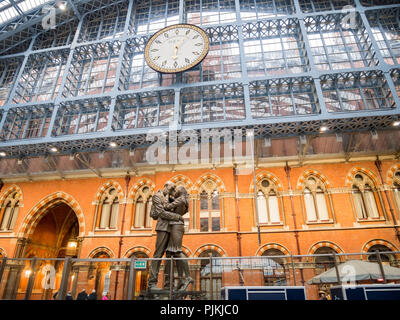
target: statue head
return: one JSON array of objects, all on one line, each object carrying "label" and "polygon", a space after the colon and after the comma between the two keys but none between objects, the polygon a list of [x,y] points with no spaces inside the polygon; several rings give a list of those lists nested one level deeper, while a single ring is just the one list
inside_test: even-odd
[{"label": "statue head", "polygon": [[164,195],[173,195],[175,192],[175,187],[176,187],[174,183],[170,181],[167,181],[164,186],[164,187],[163,191]]},{"label": "statue head", "polygon": [[174,194],[175,198],[176,198],[183,195],[185,196],[189,196],[188,195],[187,191],[184,186],[178,186],[177,188],[176,186],[175,196]]}]

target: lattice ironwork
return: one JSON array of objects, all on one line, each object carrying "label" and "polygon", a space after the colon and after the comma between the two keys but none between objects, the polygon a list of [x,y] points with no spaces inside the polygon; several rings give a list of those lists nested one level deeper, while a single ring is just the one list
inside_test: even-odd
[{"label": "lattice ironwork", "polygon": [[315,87],[312,78],[288,78],[284,79],[263,81],[257,81],[251,82],[249,86],[250,90],[250,100],[252,116],[255,118],[261,118],[282,116],[295,115],[316,114],[319,109],[317,102],[315,91]]},{"label": "lattice ironwork", "polygon": [[321,78],[321,82],[323,94],[328,112],[351,111],[369,110],[395,108],[395,103],[385,78],[381,72],[370,72],[360,72],[326,75]]},{"label": "lattice ironwork", "polygon": [[63,95],[65,97],[71,97],[86,95],[100,94],[108,92],[113,89],[115,82],[117,64],[121,45],[121,42],[117,41],[111,42],[102,42],[87,46],[79,46],[74,51],[71,68],[70,68],[64,88]]},{"label": "lattice ironwork", "polygon": [[344,14],[338,14],[334,15],[330,14],[325,16],[311,16],[304,19],[310,46],[315,66],[319,70],[356,69],[354,68],[371,67],[378,64],[371,42],[364,26],[363,26],[358,14],[356,19],[358,27],[354,28],[343,24]]},{"label": "lattice ironwork", "polygon": [[400,11],[400,7],[392,8],[393,9],[367,11],[367,17],[373,34],[379,47],[379,50],[384,59],[385,62],[390,65],[400,65],[400,24],[399,19]]},{"label": "lattice ironwork", "polygon": [[240,84],[235,83],[227,85],[209,86],[186,88],[182,91],[182,97],[183,123],[187,124],[201,122],[208,122],[240,120],[245,118],[243,88]]},{"label": "lattice ironwork", "polygon": [[118,96],[116,104],[113,126],[114,130],[120,130],[136,128],[141,128],[161,126],[167,126],[173,123],[174,101],[175,97],[174,90],[166,90],[164,91],[156,91],[132,94],[128,95]]},{"label": "lattice ironwork", "polygon": [[47,133],[53,109],[53,105],[41,105],[37,106],[33,106],[9,109],[4,125],[1,132],[1,139],[4,140],[29,139],[44,137]]},{"label": "lattice ironwork", "polygon": [[[318,133],[321,125],[327,124],[332,131],[364,131],[379,128],[392,128],[400,113],[399,55],[399,8],[396,1],[361,0],[355,1],[329,0],[193,0],[189,1],[165,0],[79,0],[67,2],[68,11],[56,8],[56,29],[44,30],[41,24],[43,17],[42,6],[38,6],[0,26],[0,128],[1,136],[0,149],[9,157],[48,154],[50,146],[57,146],[60,153],[89,152],[107,149],[112,140],[121,148],[148,143],[145,136],[151,128],[168,128],[172,122],[182,129],[239,129],[255,128],[257,135],[274,137]],[[176,75],[155,73],[145,62],[143,53],[146,42],[152,34],[163,27],[177,23],[192,23],[204,27],[211,41],[210,51],[204,61],[192,70]],[[46,110],[45,123],[32,122],[33,134],[28,129],[29,110],[40,115]],[[343,22],[349,13],[349,5],[356,9],[355,25]],[[49,6],[56,6],[56,1],[48,1]]]},{"label": "lattice ironwork", "polygon": [[53,131],[53,136],[69,135],[76,134],[82,134],[94,132],[101,132],[105,131],[108,123],[109,108],[111,100],[106,98],[96,99],[92,99],[80,100],[62,103],[61,104],[58,110]]},{"label": "lattice ironwork", "polygon": [[60,90],[60,81],[65,71],[65,68],[69,53],[69,49],[62,49],[64,50],[48,51],[41,53],[37,53],[30,55],[20,78],[19,79],[13,99],[13,103],[20,104],[34,102],[49,102],[54,100]]}]

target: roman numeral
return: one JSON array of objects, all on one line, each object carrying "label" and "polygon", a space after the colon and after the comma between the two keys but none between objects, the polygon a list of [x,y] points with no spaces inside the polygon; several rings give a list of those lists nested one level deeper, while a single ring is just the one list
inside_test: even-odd
[{"label": "roman numeral", "polygon": [[196,43],[195,46],[201,46],[203,44],[201,43]]},{"label": "roman numeral", "polygon": [[155,52],[159,51],[159,49],[152,49],[151,52]]},{"label": "roman numeral", "polygon": [[179,29],[175,29],[176,36],[177,35],[179,34]]},{"label": "roman numeral", "polygon": [[188,63],[190,63],[190,60],[187,58],[185,58],[185,62]]},{"label": "roman numeral", "polygon": [[168,38],[169,37],[168,33],[164,33],[164,37]]},{"label": "roman numeral", "polygon": [[196,51],[191,52],[196,55],[198,55],[200,54]]},{"label": "roman numeral", "polygon": [[178,64],[175,60],[174,66],[175,68],[179,65]]},{"label": "roman numeral", "polygon": [[167,60],[166,60],[162,62],[162,66],[165,66],[167,62]]},{"label": "roman numeral", "polygon": [[191,39],[197,39],[199,36],[200,35],[196,35]]},{"label": "roman numeral", "polygon": [[159,56],[155,57],[154,56],[153,60],[157,60],[161,57]]},{"label": "roman numeral", "polygon": [[159,44],[163,43],[159,40],[155,40],[155,43]]},{"label": "roman numeral", "polygon": [[187,30],[185,34],[186,35],[188,35],[190,32],[190,30]]}]

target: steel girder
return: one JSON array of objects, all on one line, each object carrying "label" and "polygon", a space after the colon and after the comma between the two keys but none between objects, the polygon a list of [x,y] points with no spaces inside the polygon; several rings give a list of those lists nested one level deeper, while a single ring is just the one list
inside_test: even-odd
[{"label": "steel girder", "polygon": [[[57,21],[57,30],[45,32],[39,28],[39,7],[29,18],[30,23],[20,24],[16,22],[14,31],[0,30],[0,44],[14,46],[20,40],[26,39],[30,44],[26,51],[0,57],[0,61],[18,61],[22,63],[13,72],[13,80],[4,81],[10,73],[5,68],[0,76],[0,85],[10,85],[4,99],[0,127],[1,137],[0,148],[9,157],[22,157],[48,154],[51,147],[56,147],[61,154],[108,150],[111,140],[123,148],[149,144],[145,135],[152,129],[172,130],[167,123],[176,125],[173,129],[194,130],[200,135],[201,129],[234,130],[255,128],[255,135],[261,137],[274,137],[318,133],[322,125],[328,126],[330,132],[361,131],[389,128],[400,114],[399,85],[399,62],[388,64],[388,57],[381,53],[382,44],[370,24],[378,25],[380,31],[386,30],[379,21],[380,13],[392,12],[395,19],[400,9],[397,5],[366,7],[356,0],[353,4],[357,12],[357,23],[362,32],[345,32],[339,24],[346,14],[330,0],[331,7],[318,7],[315,0],[294,0],[290,12],[282,16],[274,0],[274,14],[251,21],[241,17],[243,3],[236,0],[234,4],[235,21],[219,21],[218,25],[204,25],[213,45],[213,52],[220,60],[221,68],[211,73],[202,65],[182,75],[158,75],[147,67],[142,57],[144,45],[151,33],[139,30],[131,18],[140,11],[134,1],[74,1],[74,7],[63,21]],[[252,74],[247,59],[252,41],[257,41],[263,48],[263,41],[274,39],[274,46],[280,46],[282,55],[278,63],[285,71],[279,75],[271,73],[270,53],[261,51],[263,58],[258,64],[262,73],[256,76]],[[340,35],[341,55],[347,56],[348,67],[337,67],[338,62],[325,43],[320,47],[325,53],[318,55],[318,41],[325,42],[331,31]],[[300,71],[292,72],[291,59],[282,41],[287,35],[296,47],[295,57],[303,67]],[[346,96],[348,90],[355,92],[365,107],[359,108]],[[197,95],[200,107],[190,123],[185,112],[194,112],[193,95]],[[179,22],[186,22],[184,0],[179,2]],[[232,63],[227,67],[222,64],[227,46],[234,53],[229,58]],[[243,102],[243,110],[230,109],[230,100]],[[213,101],[220,96],[224,105],[217,110]],[[385,39],[387,48],[392,50],[391,58],[395,57],[393,43]],[[274,113],[273,106],[278,103],[289,106]],[[261,97],[266,97],[271,111],[265,111]],[[43,122],[38,121],[32,110],[40,110]],[[353,58],[353,48],[358,48],[359,58]],[[165,2],[165,20],[167,24],[168,3]],[[51,79],[47,78],[48,70],[57,75]],[[208,114],[220,114],[211,121]],[[338,97],[336,105],[331,103],[332,97]],[[54,89],[50,96],[47,89],[50,85]],[[356,39],[354,43],[349,44],[349,39]],[[258,113],[261,104],[263,114]],[[34,35],[31,42],[26,38]]]}]

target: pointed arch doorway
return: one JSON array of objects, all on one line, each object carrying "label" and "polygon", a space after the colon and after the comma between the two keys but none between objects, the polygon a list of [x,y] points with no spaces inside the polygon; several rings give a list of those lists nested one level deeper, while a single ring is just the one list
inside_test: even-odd
[{"label": "pointed arch doorway", "polygon": [[9,266],[6,286],[3,295],[3,299],[52,299],[60,286],[64,262],[63,258],[70,257],[79,257],[83,233],[83,215],[79,205],[72,197],[62,193],[58,193],[49,196],[34,207],[28,214],[20,231],[14,257],[31,259],[22,261]]}]

